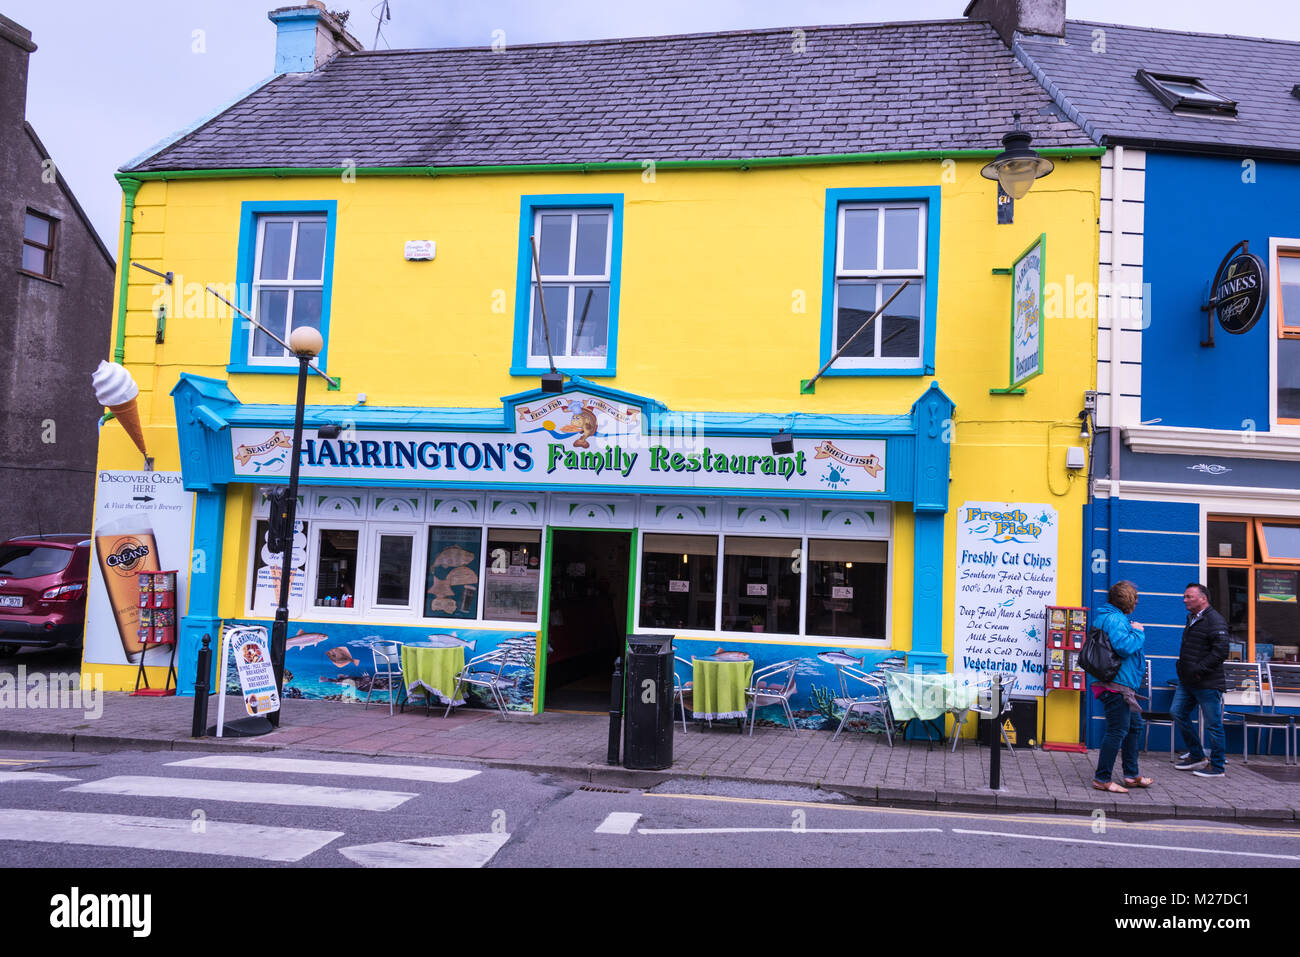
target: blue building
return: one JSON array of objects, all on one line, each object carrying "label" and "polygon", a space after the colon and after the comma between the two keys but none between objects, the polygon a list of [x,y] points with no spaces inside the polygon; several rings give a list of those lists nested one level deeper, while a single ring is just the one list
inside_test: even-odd
[{"label": "blue building", "polygon": [[[1188,582],[1207,583],[1212,603],[1231,624],[1231,659],[1295,663],[1300,651],[1300,197],[1300,43],[1068,21],[1059,3],[1060,29],[1031,32],[1013,22],[994,26],[1053,98],[1056,107],[1104,147],[1097,289],[1098,379],[1083,592],[1095,609],[1115,580],[1130,579],[1142,597],[1135,617],[1145,624],[1159,709],[1174,667],[1186,614],[1180,598]],[[1065,290],[1062,321],[1084,321],[1091,277],[1080,277],[1073,295]],[[1089,701],[1087,742],[1096,745],[1103,724],[1094,702]],[[1151,749],[1167,746],[1166,728],[1152,729]],[[1205,308],[1222,265],[1216,311]],[[1230,734],[1229,751],[1241,748],[1240,738]]]}]

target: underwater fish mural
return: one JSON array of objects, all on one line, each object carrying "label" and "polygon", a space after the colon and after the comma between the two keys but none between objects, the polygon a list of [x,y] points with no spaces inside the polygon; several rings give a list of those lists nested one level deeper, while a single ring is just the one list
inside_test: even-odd
[{"label": "underwater fish mural", "polygon": [[322,633],[308,633],[300,629],[295,635],[289,638],[286,643],[286,651],[298,648],[305,648],[312,647],[328,639],[328,636]]}]

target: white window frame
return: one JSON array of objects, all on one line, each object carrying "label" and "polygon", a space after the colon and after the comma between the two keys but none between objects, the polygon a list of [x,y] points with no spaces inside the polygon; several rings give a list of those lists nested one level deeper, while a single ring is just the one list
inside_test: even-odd
[{"label": "white window frame", "polygon": [[[581,368],[604,368],[609,362],[608,354],[611,344],[610,316],[614,309],[612,279],[612,258],[614,211],[612,207],[600,206],[583,208],[545,207],[536,209],[534,214],[533,235],[537,237],[538,261],[537,269],[530,269],[529,298],[529,320],[527,334],[528,366],[544,366],[549,364],[547,355],[533,353],[533,340],[535,325],[542,318],[536,315],[537,272],[540,268],[542,221],[543,216],[569,215],[571,219],[569,256],[568,262],[576,268],[576,250],[578,234],[578,216],[598,213],[606,216],[605,267],[602,275],[564,274],[541,274],[543,287],[568,286],[564,343],[551,342],[554,358],[566,367]],[[596,356],[577,356],[567,353],[572,337],[573,325],[578,307],[576,301],[576,289],[578,285],[595,286],[604,285],[609,291],[606,320],[606,354]]]},{"label": "white window frame", "polygon": [[[897,357],[880,357],[884,321],[877,321],[875,330],[874,357],[843,356],[836,360],[836,368],[853,369],[915,369],[925,359],[927,231],[928,204],[924,201],[868,202],[840,202],[837,212],[834,289],[834,300],[831,317],[832,325],[831,352],[839,348],[839,297],[841,283],[865,280],[876,283],[876,309],[885,301],[884,284],[907,279],[919,279],[919,304],[917,352],[915,356]],[[919,213],[917,236],[917,268],[913,270],[884,270],[885,211],[889,209],[916,209]],[[875,210],[879,212],[877,224],[877,262],[882,268],[870,270],[844,268],[844,228],[846,211]]]},{"label": "white window frame", "polygon": [[1277,266],[1280,251],[1300,251],[1300,238],[1271,237],[1269,245],[1269,255],[1270,283],[1268,312],[1269,332],[1269,413],[1271,429],[1279,434],[1288,435],[1300,435],[1300,423],[1285,421],[1279,422],[1278,411],[1278,390],[1280,382],[1278,366],[1279,343],[1281,339],[1280,316],[1280,275]]},{"label": "white window frame", "polygon": [[[365,550],[359,557],[359,563],[365,570],[364,606],[368,614],[414,620],[422,615],[422,583],[417,581],[417,573],[423,569],[422,548],[427,553],[427,524],[399,523],[388,520],[383,522],[367,522],[364,542]],[[412,552],[410,564],[407,602],[405,606],[379,604],[377,595],[380,547],[380,538],[386,535],[412,538]]]},{"label": "white window frame", "polygon": [[[323,248],[320,280],[296,280],[292,278],[296,261],[299,227],[303,222],[319,223],[327,227],[326,248],[328,244],[328,217],[316,214],[293,215],[289,214],[266,214],[257,216],[257,234],[251,288],[250,312],[254,319],[261,321],[260,304],[262,291],[280,289],[288,291],[284,337],[287,341],[292,322],[295,291],[301,289],[320,289],[322,296],[322,311],[326,288],[325,261],[326,255]],[[293,223],[286,278],[281,281],[260,278],[266,226],[278,222]],[[246,361],[251,366],[269,366],[276,367],[296,365],[297,359],[288,354],[280,357],[255,355],[254,348],[260,330],[255,327],[249,330]]]},{"label": "white window frame", "polygon": [[366,551],[366,522],[361,519],[312,519],[309,529],[306,572],[304,617],[319,616],[326,620],[350,621],[360,617],[365,610],[364,593],[353,592],[353,607],[316,605],[317,593],[318,565],[321,533],[326,530],[356,530],[358,534],[358,551],[355,589],[365,587],[368,562]]}]

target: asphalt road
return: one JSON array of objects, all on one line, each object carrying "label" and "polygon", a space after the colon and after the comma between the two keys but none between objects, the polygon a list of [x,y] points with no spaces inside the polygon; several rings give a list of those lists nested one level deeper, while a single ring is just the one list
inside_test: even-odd
[{"label": "asphalt road", "polygon": [[1185,820],[1128,822],[1100,817],[894,809],[866,806],[827,793],[790,787],[675,781],[645,792],[585,785],[546,776],[453,762],[369,758],[290,751],[248,755],[224,750],[215,753],[129,752],[106,754],[0,751],[0,863],[7,867],[462,867],[994,867],[1271,868],[1300,866],[1300,829]]}]

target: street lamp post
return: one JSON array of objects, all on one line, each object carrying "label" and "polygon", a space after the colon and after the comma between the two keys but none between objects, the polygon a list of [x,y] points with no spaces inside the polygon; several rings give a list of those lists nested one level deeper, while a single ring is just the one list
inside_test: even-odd
[{"label": "street lamp post", "polygon": [[[308,326],[294,328],[288,338],[289,347],[299,362],[293,436],[290,459],[290,472],[284,525],[285,539],[283,546],[279,598],[271,638],[271,655],[276,683],[277,694],[283,706],[282,695],[288,624],[288,605],[290,592],[296,520],[296,507],[305,407],[306,382],[310,363],[323,349],[323,339],[317,330]],[[268,716],[273,729],[279,727],[280,711],[276,710]]]}]

